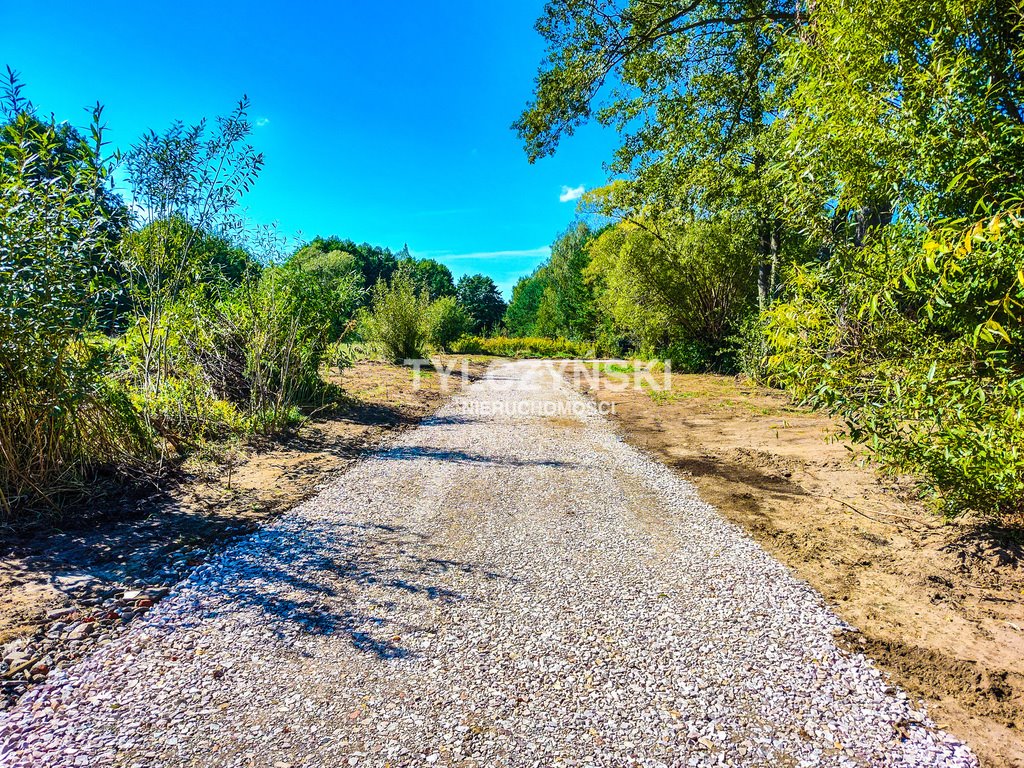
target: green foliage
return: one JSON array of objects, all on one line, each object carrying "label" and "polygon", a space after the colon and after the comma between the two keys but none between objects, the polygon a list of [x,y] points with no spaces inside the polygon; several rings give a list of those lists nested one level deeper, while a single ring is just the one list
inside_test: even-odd
[{"label": "green foliage", "polygon": [[139,214],[130,229],[126,208],[111,190],[109,180],[115,157],[105,157],[101,112],[97,106],[85,141],[72,127],[38,120],[10,72],[0,126],[0,327],[0,514],[7,516],[44,503],[56,508],[69,494],[84,493],[85,482],[101,472],[132,475],[158,470],[157,458],[192,451],[210,440],[253,432],[277,432],[300,417],[299,405],[322,400],[330,391],[320,375],[329,347],[349,331],[362,294],[362,267],[384,251],[363,246],[357,258],[346,251],[307,249],[285,263],[278,238],[269,230],[245,240],[235,208],[262,166],[262,157],[247,144],[246,101],[211,130],[204,123],[146,135],[130,152],[127,167]]},{"label": "green foliage", "polygon": [[589,262],[589,245],[596,235],[585,223],[581,222],[570,228],[554,242],[546,268],[548,281],[538,313],[542,320],[545,335],[563,335],[570,339],[581,340],[593,338],[596,322],[596,312],[592,288],[584,279],[584,271]]},{"label": "green foliage", "polygon": [[363,279],[356,266],[355,257],[348,253],[336,250],[325,253],[314,248],[304,248],[296,252],[284,265],[298,283],[302,284],[306,300],[314,302],[306,308],[307,315],[319,315],[329,320],[327,332],[331,341],[335,341],[344,335],[363,299]]},{"label": "green foliage", "polygon": [[459,279],[456,290],[458,300],[469,316],[471,323],[471,330],[475,333],[489,332],[494,330],[500,322],[505,312],[506,306],[495,283],[490,277],[480,274],[465,275]]},{"label": "green foliage", "polygon": [[676,348],[675,357],[685,348],[688,369],[700,370],[729,368],[728,342],[740,317],[750,312],[756,301],[756,235],[752,223],[739,217],[671,222],[662,217],[655,220],[629,219],[607,231],[591,246],[592,261],[585,274],[598,288],[598,305],[612,321],[612,327],[628,339],[632,348],[644,352]]},{"label": "green foliage", "polygon": [[858,3],[832,0],[817,5],[813,35],[796,38],[786,48],[786,74],[790,109],[774,128],[787,155],[773,170],[783,190],[786,216],[822,237],[821,257],[796,269],[787,286],[789,297],[766,314],[771,376],[812,404],[840,415],[850,435],[871,447],[876,458],[889,470],[912,473],[949,517],[968,511],[998,520],[1018,514],[1024,507],[1024,462],[1020,454],[1024,365],[1018,335],[1024,259],[1016,212],[1024,156],[1019,61],[1020,10],[1013,4],[940,2],[925,6],[912,0]]},{"label": "green foliage", "polygon": [[[242,286],[221,309],[224,321],[217,326],[231,329],[232,338],[241,340],[245,363],[244,374],[249,390],[248,413],[258,431],[276,432],[292,421],[295,406],[313,401],[324,393],[325,385],[320,375],[330,343],[341,338],[358,294],[355,277],[350,272],[330,280],[327,273],[285,266],[266,269],[257,281]],[[213,345],[213,349],[230,349],[229,344]]]},{"label": "green foliage", "polygon": [[[531,161],[554,151],[560,138],[591,118],[618,127],[624,138],[611,169],[625,178],[591,197],[591,204],[620,223],[593,243],[586,273],[598,307],[597,339],[645,351],[658,349],[685,367],[738,365],[756,378],[782,384],[811,404],[842,416],[852,437],[868,444],[885,467],[916,476],[949,516],[969,511],[1004,520],[1022,512],[1021,385],[1024,375],[1019,335],[1024,285],[1024,245],[1018,232],[1024,188],[1024,73],[1020,69],[1023,21],[1020,4],[986,0],[976,3],[909,0],[819,0],[812,4],[769,2],[741,5],[709,0],[678,5],[625,0],[598,5],[584,0],[550,0],[537,27],[549,45],[532,101],[516,125]],[[540,282],[522,284],[523,306],[535,331],[557,316]]]},{"label": "green foliage", "polygon": [[1024,164],[1021,101],[1024,96],[1019,58],[1021,14],[1017,3],[988,0],[968,4],[953,0],[925,3],[915,0],[827,0],[815,4],[813,31],[786,42],[782,83],[788,94],[785,116],[773,128],[786,158],[774,171],[784,190],[787,215],[841,241],[851,237],[863,242],[866,226],[885,224],[893,211],[920,221],[971,216],[980,200],[999,201],[1021,196],[1022,182],[1017,170]]},{"label": "green foliage", "polygon": [[[897,231],[865,248],[845,250],[823,265],[802,268],[793,279],[794,298],[773,308],[766,318],[772,346],[771,376],[813,405],[841,415],[852,438],[867,442],[886,467],[920,476],[925,489],[939,501],[949,516],[968,510],[996,518],[1024,511],[1024,357],[1019,324],[997,326],[1004,331],[980,337],[986,327],[995,330],[992,307],[1009,295],[1014,303],[1024,300],[1024,284],[1019,277],[1021,239],[1016,231],[965,255],[962,274],[942,285],[939,270],[921,275],[896,291],[889,287],[891,276],[913,266],[924,234]],[[938,297],[932,312],[922,309]]]},{"label": "green foliage", "polygon": [[390,360],[400,362],[406,359],[423,359],[426,334],[424,319],[427,313],[429,302],[425,292],[417,293],[415,283],[407,268],[398,268],[389,282],[379,281],[372,291],[371,307],[362,316],[362,335],[368,341],[378,346],[383,354]]},{"label": "green foliage", "polygon": [[513,288],[512,296],[503,319],[503,325],[510,335],[522,337],[537,335],[537,318],[543,296],[548,284],[546,267],[542,265],[535,270],[531,275],[521,278]]},{"label": "green foliage", "polygon": [[409,255],[399,261],[400,266],[405,266],[409,271],[418,293],[425,292],[430,300],[434,300],[444,297],[454,297],[456,293],[456,288],[451,271],[444,265],[432,259],[415,259]]},{"label": "green foliage", "polygon": [[584,358],[592,355],[593,350],[585,344],[571,341],[561,338],[555,339],[544,337],[519,338],[500,336],[491,337],[465,336],[455,344],[452,351],[457,354],[478,354],[517,358]]},{"label": "green foliage", "polygon": [[119,227],[111,218],[120,209],[108,187],[111,161],[102,156],[104,146],[100,107],[94,110],[90,144],[66,128],[37,120],[11,70],[0,103],[4,123],[0,129],[0,295],[0,514],[42,502],[55,504],[63,495],[81,491],[83,480],[96,469],[146,452],[146,439],[119,386],[107,380],[108,350],[103,338],[94,333],[116,289],[110,279]]},{"label": "green foliage", "polygon": [[[572,227],[554,243],[551,259],[517,285],[504,322],[510,331],[554,337],[562,336],[621,354],[664,355],[689,370],[731,369],[736,361],[731,340],[739,318],[750,312],[756,301],[756,235],[750,222],[736,217],[730,218],[674,221],[667,216],[649,219],[626,215],[622,222],[597,233],[583,224]],[[616,203],[624,193],[622,183],[590,194],[589,201],[608,217],[624,215]]]},{"label": "green foliage", "polygon": [[696,0],[682,4],[619,0],[599,4],[584,0],[548,0],[537,26],[548,47],[536,80],[534,98],[514,125],[531,162],[555,152],[561,138],[592,118],[616,130],[623,138],[611,165],[612,172],[631,178],[629,200],[619,200],[633,216],[651,221],[659,211],[695,219],[724,214],[752,221],[756,232],[757,288],[762,305],[774,295],[782,241],[792,235],[774,209],[778,196],[777,179],[764,171],[780,154],[777,137],[770,131],[785,91],[777,87],[782,64],[781,44],[799,32],[808,13],[798,4],[777,0],[737,4],[726,0]]},{"label": "green foliage", "polygon": [[[361,276],[363,288],[370,289],[381,280],[388,281],[398,265],[398,258],[388,249],[364,243],[360,245],[349,239],[332,236],[327,238],[319,237],[315,238],[308,244],[297,251],[293,258],[301,260],[308,257],[303,254],[308,251],[323,254],[333,253],[346,254],[352,258],[355,271]],[[366,294],[363,299],[368,300],[370,295]]]},{"label": "green foliage", "polygon": [[467,313],[453,296],[445,296],[431,303],[427,309],[424,319],[426,327],[426,337],[429,344],[434,348],[441,351],[446,351],[451,348],[454,343],[465,334],[470,324],[470,319]]}]

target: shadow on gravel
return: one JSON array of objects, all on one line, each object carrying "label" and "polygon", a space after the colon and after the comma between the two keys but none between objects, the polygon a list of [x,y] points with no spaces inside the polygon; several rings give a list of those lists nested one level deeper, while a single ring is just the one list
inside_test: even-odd
[{"label": "shadow on gravel", "polygon": [[480,421],[479,419],[465,415],[453,414],[442,416],[436,416],[428,417],[422,420],[421,425],[432,426],[438,425],[442,426],[447,425],[462,425],[476,423]]},{"label": "shadow on gravel", "polygon": [[275,635],[287,643],[305,634],[344,636],[355,649],[383,659],[400,659],[415,656],[415,651],[401,643],[404,636],[430,631],[403,621],[425,603],[450,603],[468,598],[453,586],[455,574],[477,573],[487,580],[512,578],[466,562],[428,556],[429,541],[403,527],[352,523],[333,523],[328,527],[314,524],[304,529],[266,529],[225,557],[222,568],[227,577],[218,589],[218,607],[195,620],[253,609],[260,612]]},{"label": "shadow on gravel", "polygon": [[558,460],[548,460],[520,459],[515,457],[475,453],[459,450],[444,450],[423,446],[400,446],[378,454],[377,458],[384,460],[411,460],[423,458],[445,462],[483,464],[499,466],[543,466],[561,468],[572,468],[578,466],[574,463]]}]

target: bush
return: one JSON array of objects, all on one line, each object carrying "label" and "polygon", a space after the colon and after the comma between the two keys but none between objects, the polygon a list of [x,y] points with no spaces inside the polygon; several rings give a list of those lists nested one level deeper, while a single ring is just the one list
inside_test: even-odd
[{"label": "bush", "polygon": [[716,351],[707,344],[687,339],[683,339],[672,343],[660,356],[671,362],[673,369],[681,373],[701,373],[716,369]]},{"label": "bush", "polygon": [[[111,379],[110,346],[96,332],[117,291],[109,276],[115,271],[112,252],[120,233],[120,209],[106,187],[109,172],[94,147],[68,127],[39,121],[20,97],[20,87],[12,74],[0,106],[0,303],[0,517],[42,503],[54,506],[64,494],[82,492],[84,480],[97,468],[148,455],[148,438],[131,409],[123,388]],[[98,109],[90,130],[98,143],[104,139]]]},{"label": "bush", "polygon": [[1019,272],[1024,239],[1018,229],[987,242],[977,235],[958,256],[938,253],[922,260],[932,236],[917,231],[891,232],[867,247],[844,250],[824,263],[797,270],[790,285],[792,297],[767,312],[766,321],[771,350],[771,380],[788,388],[812,406],[824,408],[841,417],[851,438],[866,443],[885,468],[918,476],[924,490],[950,518],[970,510],[994,520],[1024,513],[1024,336],[1015,315],[1024,301],[1024,279]]},{"label": "bush", "polygon": [[580,342],[574,342],[564,339],[551,339],[544,337],[515,338],[511,337],[486,337],[466,336],[455,343],[452,351],[458,354],[479,354],[518,358],[584,358],[594,356],[593,346]]},{"label": "bush", "polygon": [[468,330],[471,320],[466,312],[454,297],[443,297],[430,304],[425,315],[426,337],[431,346],[441,351],[446,351]]},{"label": "bush", "polygon": [[735,345],[731,350],[736,370],[745,374],[754,381],[760,383],[766,383],[769,376],[768,362],[771,348],[768,343],[766,323],[759,313],[754,313],[749,315],[740,322],[738,333],[730,339]]},{"label": "bush", "polygon": [[425,293],[417,294],[413,279],[406,268],[398,268],[389,282],[380,281],[374,286],[370,309],[362,314],[362,336],[368,341],[376,345],[389,360],[400,362],[407,359],[418,359],[423,357],[426,338],[424,318],[427,313],[428,301]]}]

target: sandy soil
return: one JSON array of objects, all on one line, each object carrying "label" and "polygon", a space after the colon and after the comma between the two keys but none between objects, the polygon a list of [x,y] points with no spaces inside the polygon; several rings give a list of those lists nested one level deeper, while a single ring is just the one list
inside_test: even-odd
[{"label": "sandy soil", "polygon": [[[312,494],[318,487],[349,467],[354,460],[398,431],[415,425],[461,387],[461,359],[452,374],[424,370],[416,387],[411,369],[375,362],[362,362],[330,377],[342,388],[348,400],[335,408],[316,413],[294,433],[277,440],[259,440],[219,451],[216,459],[190,459],[156,489],[133,498],[107,498],[68,515],[61,524],[0,532],[0,644],[41,631],[63,610],[87,611],[102,598],[131,587],[171,584],[206,555]],[[473,377],[484,369],[480,362],[467,359],[467,369]],[[0,678],[10,671],[2,664]],[[0,679],[5,688],[16,683]]]},{"label": "sandy soil", "polygon": [[622,383],[622,369],[605,366],[597,379],[579,378],[577,384],[601,402],[615,405],[615,420],[628,441],[654,454],[694,482],[703,496],[825,596],[839,615],[859,630],[844,640],[869,655],[912,695],[925,699],[936,722],[970,743],[988,767],[1024,766],[1024,583],[1019,532],[992,532],[966,525],[941,525],[914,497],[909,481],[887,480],[863,465],[847,443],[828,439],[837,429],[828,418],[793,406],[785,395],[728,377],[674,375],[670,392],[609,389]]}]

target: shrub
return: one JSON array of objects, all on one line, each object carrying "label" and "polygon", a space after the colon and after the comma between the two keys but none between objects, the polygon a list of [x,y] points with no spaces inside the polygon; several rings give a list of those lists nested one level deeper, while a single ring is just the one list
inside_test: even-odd
[{"label": "shrub", "polygon": [[771,347],[770,370],[772,380],[787,387],[812,406],[824,408],[844,419],[849,436],[868,445],[885,468],[918,476],[924,489],[950,518],[969,510],[995,520],[1024,512],[1024,364],[1020,323],[1013,319],[1024,301],[1020,254],[1024,241],[1018,229],[988,241],[974,235],[959,255],[933,253],[923,260],[933,236],[917,231],[890,232],[867,247],[843,250],[824,263],[797,270],[790,286],[792,297],[767,313],[766,320]]},{"label": "shrub", "polygon": [[442,351],[448,350],[466,331],[470,327],[471,319],[455,297],[443,297],[429,304],[425,317],[427,341],[435,348]]},{"label": "shrub", "polygon": [[663,357],[671,362],[673,369],[681,373],[700,373],[716,369],[717,351],[707,344],[688,339],[682,339],[671,344],[664,352]]},{"label": "shrub", "polygon": [[37,119],[20,95],[20,87],[12,72],[0,106],[0,319],[0,516],[42,502],[54,505],[62,495],[83,490],[82,480],[101,465],[121,463],[147,454],[147,436],[129,406],[123,389],[107,377],[111,369],[109,344],[94,332],[111,303],[116,288],[108,278],[114,272],[112,252],[119,234],[117,203],[106,188],[109,170],[98,153],[104,137],[98,108],[90,130],[96,142],[90,145],[73,130]]},{"label": "shrub", "polygon": [[769,375],[768,363],[771,348],[768,342],[766,325],[764,320],[759,313],[752,313],[739,322],[739,332],[729,340],[735,345],[731,351],[736,370],[745,374],[754,381],[761,383],[767,382]]},{"label": "shrub", "polygon": [[423,319],[427,311],[428,301],[425,293],[417,294],[413,279],[406,268],[398,268],[389,282],[379,281],[373,289],[370,309],[362,315],[362,334],[367,341],[375,344],[388,359],[399,362],[405,359],[423,358],[426,336]]}]

